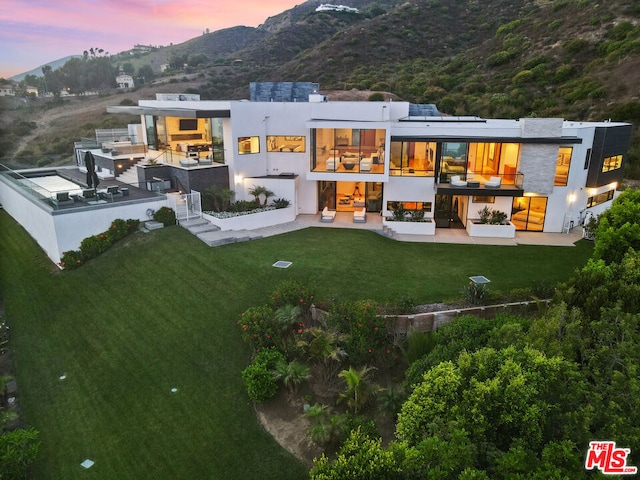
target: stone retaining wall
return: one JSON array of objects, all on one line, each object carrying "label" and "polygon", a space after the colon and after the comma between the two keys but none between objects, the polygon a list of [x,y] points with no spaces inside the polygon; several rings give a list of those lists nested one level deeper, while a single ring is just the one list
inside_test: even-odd
[{"label": "stone retaining wall", "polygon": [[501,313],[526,313],[539,308],[539,304],[543,304],[546,306],[551,302],[550,298],[545,300],[517,302],[485,306],[481,306],[409,315],[387,316],[387,327],[390,333],[397,335],[406,336],[409,331],[430,332],[435,331],[443,325],[463,315],[470,315],[488,319],[493,318]]}]

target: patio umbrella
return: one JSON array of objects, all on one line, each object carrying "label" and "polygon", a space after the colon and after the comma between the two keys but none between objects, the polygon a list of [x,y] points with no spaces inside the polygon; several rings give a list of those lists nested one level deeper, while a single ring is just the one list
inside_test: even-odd
[{"label": "patio umbrella", "polygon": [[94,187],[92,188],[97,188],[99,183],[99,179],[95,170],[95,160],[91,152],[87,151],[85,155],[85,165],[87,169],[86,183],[89,188]]},{"label": "patio umbrella", "polygon": [[86,175],[86,182],[88,187],[91,188],[93,183],[93,178],[92,173],[94,170],[94,160],[93,156],[90,151],[86,151],[84,160],[87,172]]}]

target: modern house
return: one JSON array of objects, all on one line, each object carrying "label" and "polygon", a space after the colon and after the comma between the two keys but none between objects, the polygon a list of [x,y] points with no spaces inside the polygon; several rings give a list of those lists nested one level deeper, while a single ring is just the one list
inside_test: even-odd
[{"label": "modern house", "polygon": [[142,141],[150,154],[164,164],[186,169],[225,168],[229,188],[237,191],[237,198],[247,198],[246,190],[261,179],[285,175],[295,178],[294,202],[297,214],[312,214],[324,210],[350,211],[364,207],[368,213],[390,216],[394,208],[401,207],[408,211],[420,210],[440,228],[460,226],[477,217],[477,211],[485,206],[506,212],[518,230],[556,232],[581,223],[588,211],[597,214],[608,207],[621,180],[632,126],[626,123],[565,121],[558,118],[527,118],[508,120],[441,116],[433,105],[413,105],[406,102],[332,102],[318,93],[317,85],[311,83],[307,101],[301,101],[295,84],[267,84],[261,91],[252,83],[252,101],[201,101],[192,96],[158,95],[156,100],[140,101],[137,107],[110,107],[107,111],[140,114],[142,123]]},{"label": "modern house", "polygon": [[[86,175],[86,154],[90,151],[95,161],[92,166],[102,183],[119,183],[140,194],[128,214],[126,209],[134,194],[105,202],[92,208],[125,208],[118,217],[145,219],[146,203],[176,205],[176,197],[193,207],[194,198],[185,198],[216,184],[236,191],[236,199],[252,199],[249,190],[259,184],[292,203],[292,216],[325,212],[353,212],[355,221],[363,221],[362,213],[390,218],[401,209],[408,216],[424,217],[432,235],[436,229],[465,228],[470,236],[512,236],[518,231],[561,233],[581,224],[588,214],[597,215],[610,206],[622,177],[632,126],[628,123],[567,121],[557,118],[485,119],[477,117],[455,117],[440,115],[434,105],[416,105],[405,102],[334,102],[319,93],[318,84],[295,83],[251,84],[251,99],[234,101],[202,101],[194,94],[158,94],[155,100],[140,100],[137,106],[109,106],[108,112],[140,115],[141,123],[120,131],[102,132],[95,140],[76,143],[77,172]],[[506,213],[507,230],[480,233],[474,226],[484,207]],[[89,233],[87,224],[79,228],[75,239],[46,250],[55,261],[56,253],[76,246]],[[77,203],[66,208],[48,204],[48,215],[65,217],[79,208]],[[7,204],[7,185],[0,175],[0,202],[14,216]],[[103,221],[93,233],[105,230]]]}]

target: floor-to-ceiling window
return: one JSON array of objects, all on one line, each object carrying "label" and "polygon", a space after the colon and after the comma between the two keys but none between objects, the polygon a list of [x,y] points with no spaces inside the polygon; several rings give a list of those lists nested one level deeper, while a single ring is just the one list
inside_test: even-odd
[{"label": "floor-to-ceiling window", "polygon": [[399,176],[434,176],[436,148],[437,144],[435,142],[419,141],[400,141],[391,141],[390,152],[390,175]]},{"label": "floor-to-ceiling window", "polygon": [[517,230],[528,231],[543,231],[545,219],[547,203],[547,197],[517,197],[513,199],[511,221],[515,225]]},{"label": "floor-to-ceiling window", "polygon": [[312,171],[325,171],[347,173],[384,173],[385,135],[385,129],[369,129],[325,128],[323,129],[313,129],[311,133],[311,143],[312,147],[311,166]]},{"label": "floor-to-ceiling window", "polygon": [[[156,127],[156,118],[152,115],[145,115],[145,124],[146,128],[147,144],[149,148],[154,149],[159,148],[159,136],[157,130],[161,130],[163,134],[162,136],[166,139],[166,132],[164,129],[164,121],[160,126],[160,121]],[[160,143],[163,144],[162,137],[160,138]],[[161,116],[162,120],[165,119]],[[166,140],[163,142],[166,143]]]},{"label": "floor-to-ceiling window", "polygon": [[350,212],[359,209],[364,208],[369,212],[380,212],[382,207],[383,185],[381,182],[359,182],[337,181],[318,181],[318,210],[320,211],[325,207],[331,210]]}]

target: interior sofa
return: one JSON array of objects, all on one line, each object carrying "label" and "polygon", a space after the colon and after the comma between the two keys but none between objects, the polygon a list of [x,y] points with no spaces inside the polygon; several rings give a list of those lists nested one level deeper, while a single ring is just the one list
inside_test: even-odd
[{"label": "interior sofa", "polygon": [[329,171],[335,171],[337,168],[339,164],[339,158],[334,156],[335,157],[331,157],[326,160],[326,170]]}]

